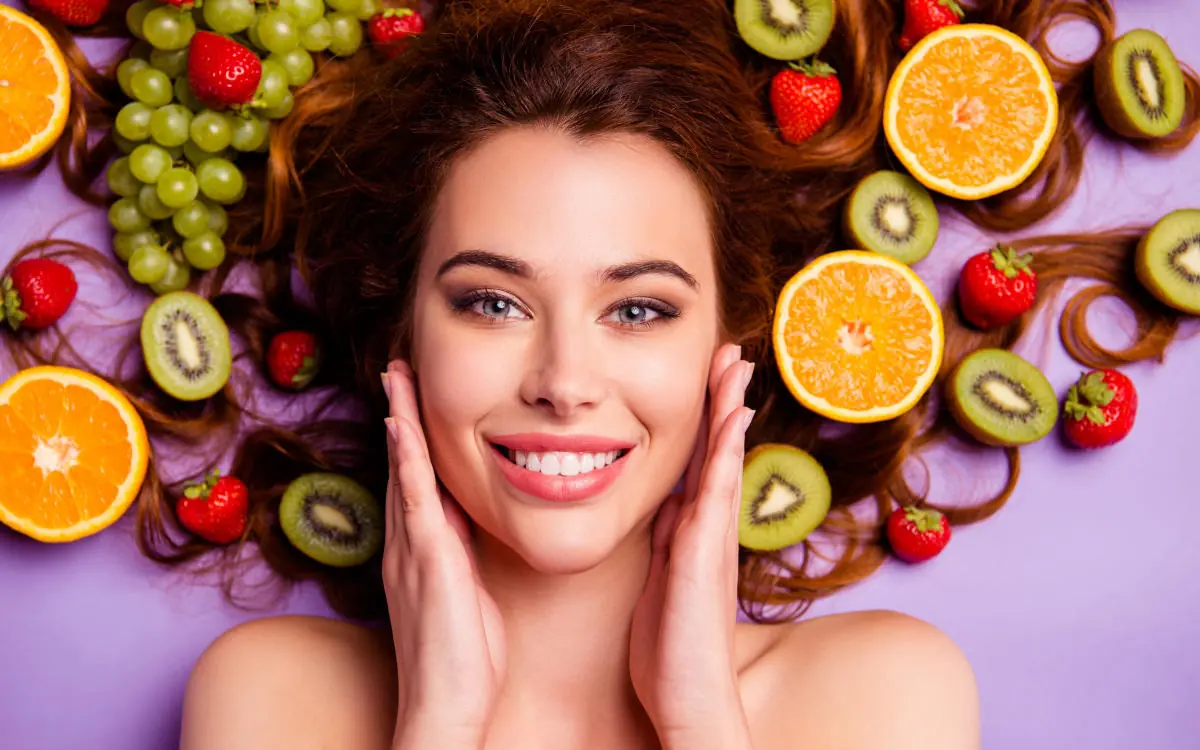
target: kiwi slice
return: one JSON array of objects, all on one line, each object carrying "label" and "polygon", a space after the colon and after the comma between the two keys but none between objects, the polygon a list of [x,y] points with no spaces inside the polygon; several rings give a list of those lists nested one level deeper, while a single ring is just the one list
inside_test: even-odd
[{"label": "kiwi slice", "polygon": [[1154,31],[1135,28],[1104,47],[1097,55],[1094,66],[1094,80],[1097,104],[1105,121],[1115,132],[1128,138],[1154,138],[1166,136],[1179,127],[1185,111],[1185,85],[1183,73],[1174,55],[1164,39]]},{"label": "kiwi slice", "polygon": [[832,32],[835,16],[833,0],[736,0],[735,17],[739,34],[748,45],[761,54],[777,60],[795,60],[815,54],[823,47]]},{"label": "kiwi slice", "polygon": [[1002,349],[980,349],[964,358],[947,381],[947,396],[952,414],[963,428],[981,442],[996,446],[1012,446],[1033,443],[1050,433],[1058,418],[1058,402],[1055,391],[1044,375],[1033,365],[1017,355]]},{"label": "kiwi slice", "polygon": [[193,293],[178,291],[164,294],[148,307],[142,319],[140,336],[145,364],[151,376],[162,390],[179,400],[192,401],[204,399],[221,390],[229,378],[231,367],[229,332],[218,312],[207,300]]},{"label": "kiwi slice", "polygon": [[740,545],[752,550],[771,551],[782,549],[801,542],[824,520],[831,504],[831,489],[826,473],[818,462],[804,450],[785,444],[762,444],[751,450],[745,458],[738,534]]},{"label": "kiwi slice", "polygon": [[1141,240],[1135,253],[1135,268],[1138,279],[1152,294],[1166,305],[1186,313],[1200,315],[1200,209],[1180,209],[1172,212],[1158,221]]},{"label": "kiwi slice", "polygon": [[284,534],[295,548],[317,562],[334,567],[352,567],[366,562],[382,548],[385,523],[380,505],[366,488],[345,476],[331,473],[310,473],[299,477],[292,482],[284,493],[279,510],[279,517]]},{"label": "kiwi slice", "polygon": [[882,170],[863,178],[856,186],[843,207],[843,228],[846,238],[859,248],[884,254],[910,265],[922,259],[930,252],[937,238],[939,225],[938,214],[932,197],[922,185],[908,175],[892,171]]}]

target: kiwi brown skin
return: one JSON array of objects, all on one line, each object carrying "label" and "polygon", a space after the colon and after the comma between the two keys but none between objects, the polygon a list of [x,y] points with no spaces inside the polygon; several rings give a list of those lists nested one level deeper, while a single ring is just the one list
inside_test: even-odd
[{"label": "kiwi brown skin", "polygon": [[1126,111],[1118,94],[1112,84],[1114,69],[1117,63],[1117,45],[1123,37],[1117,37],[1097,51],[1093,64],[1094,98],[1104,120],[1111,130],[1122,137],[1133,140],[1146,140],[1154,138],[1143,131]]}]

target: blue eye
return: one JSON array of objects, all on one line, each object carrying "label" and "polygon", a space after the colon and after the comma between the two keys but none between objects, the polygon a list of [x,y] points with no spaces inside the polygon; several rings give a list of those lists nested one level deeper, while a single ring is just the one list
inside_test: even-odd
[{"label": "blue eye", "polygon": [[480,313],[489,317],[501,318],[505,318],[509,317],[514,308],[507,300],[499,298],[489,298],[477,302],[480,308]]},{"label": "blue eye", "polygon": [[451,302],[451,306],[455,311],[469,313],[492,322],[501,322],[511,319],[524,318],[528,317],[517,302],[507,296],[494,291],[486,290],[477,290]]},{"label": "blue eye", "polygon": [[618,309],[617,313],[619,322],[623,324],[634,325],[644,324],[649,321],[654,319],[659,316],[658,312],[642,305],[633,304],[625,305]]},{"label": "blue eye", "polygon": [[608,318],[621,326],[630,328],[649,327],[666,322],[679,316],[679,311],[663,302],[651,299],[625,299],[612,308]]}]

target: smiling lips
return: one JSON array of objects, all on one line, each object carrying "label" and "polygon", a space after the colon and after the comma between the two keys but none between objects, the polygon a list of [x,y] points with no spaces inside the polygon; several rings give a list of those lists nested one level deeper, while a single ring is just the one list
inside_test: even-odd
[{"label": "smiling lips", "polygon": [[575,502],[585,500],[606,490],[618,477],[625,464],[624,458],[636,444],[602,437],[579,435],[567,436],[531,433],[491,437],[490,441],[501,472],[518,491],[552,502]]}]

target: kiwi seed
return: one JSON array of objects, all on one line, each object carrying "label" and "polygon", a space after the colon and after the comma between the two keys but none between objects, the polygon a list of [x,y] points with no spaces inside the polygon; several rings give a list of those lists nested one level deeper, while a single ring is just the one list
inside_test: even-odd
[{"label": "kiwi seed", "polygon": [[892,171],[882,170],[869,175],[861,180],[852,192],[843,209],[843,230],[848,240],[857,247],[884,254],[910,265],[924,258],[930,252],[938,236],[939,222],[937,210],[932,197],[922,185],[908,175]]},{"label": "kiwi seed", "polygon": [[1200,209],[1182,209],[1172,212],[1158,221],[1141,240],[1135,253],[1135,268],[1138,279],[1155,297],[1168,306],[1186,313],[1200,314]]},{"label": "kiwi seed", "polygon": [[1012,446],[1032,443],[1049,434],[1058,418],[1058,400],[1051,384],[1037,368],[1017,355],[1002,349],[981,349],[965,357],[947,380],[947,396],[951,412],[963,429],[982,442],[997,446]]},{"label": "kiwi seed", "polygon": [[735,19],[740,36],[749,46],[765,56],[779,60],[796,60],[815,54],[824,46],[832,31],[835,17],[833,0],[736,0]]},{"label": "kiwi seed", "polygon": [[1094,65],[1094,79],[1096,100],[1105,121],[1115,132],[1128,138],[1138,139],[1163,137],[1175,131],[1182,122],[1186,104],[1184,76],[1176,58],[1165,40],[1155,32],[1144,29],[1134,29],[1116,39],[1098,52]]},{"label": "kiwi seed", "polygon": [[764,551],[780,550],[803,541],[825,518],[831,504],[831,488],[825,471],[810,454],[794,446],[783,444],[763,444],[752,449],[745,458],[739,526],[739,544],[749,549]]},{"label": "kiwi seed", "polygon": [[300,476],[290,484],[281,501],[279,510],[280,524],[285,535],[296,549],[316,561],[334,567],[350,567],[365,563],[382,548],[384,528],[382,510],[372,494],[360,484],[340,474],[318,472]]},{"label": "kiwi seed", "polygon": [[223,388],[229,377],[231,369],[231,355],[228,329],[217,311],[207,300],[193,293],[180,291],[164,294],[148,307],[142,319],[140,336],[145,364],[152,378],[163,391],[179,400],[192,401],[207,398]]}]

